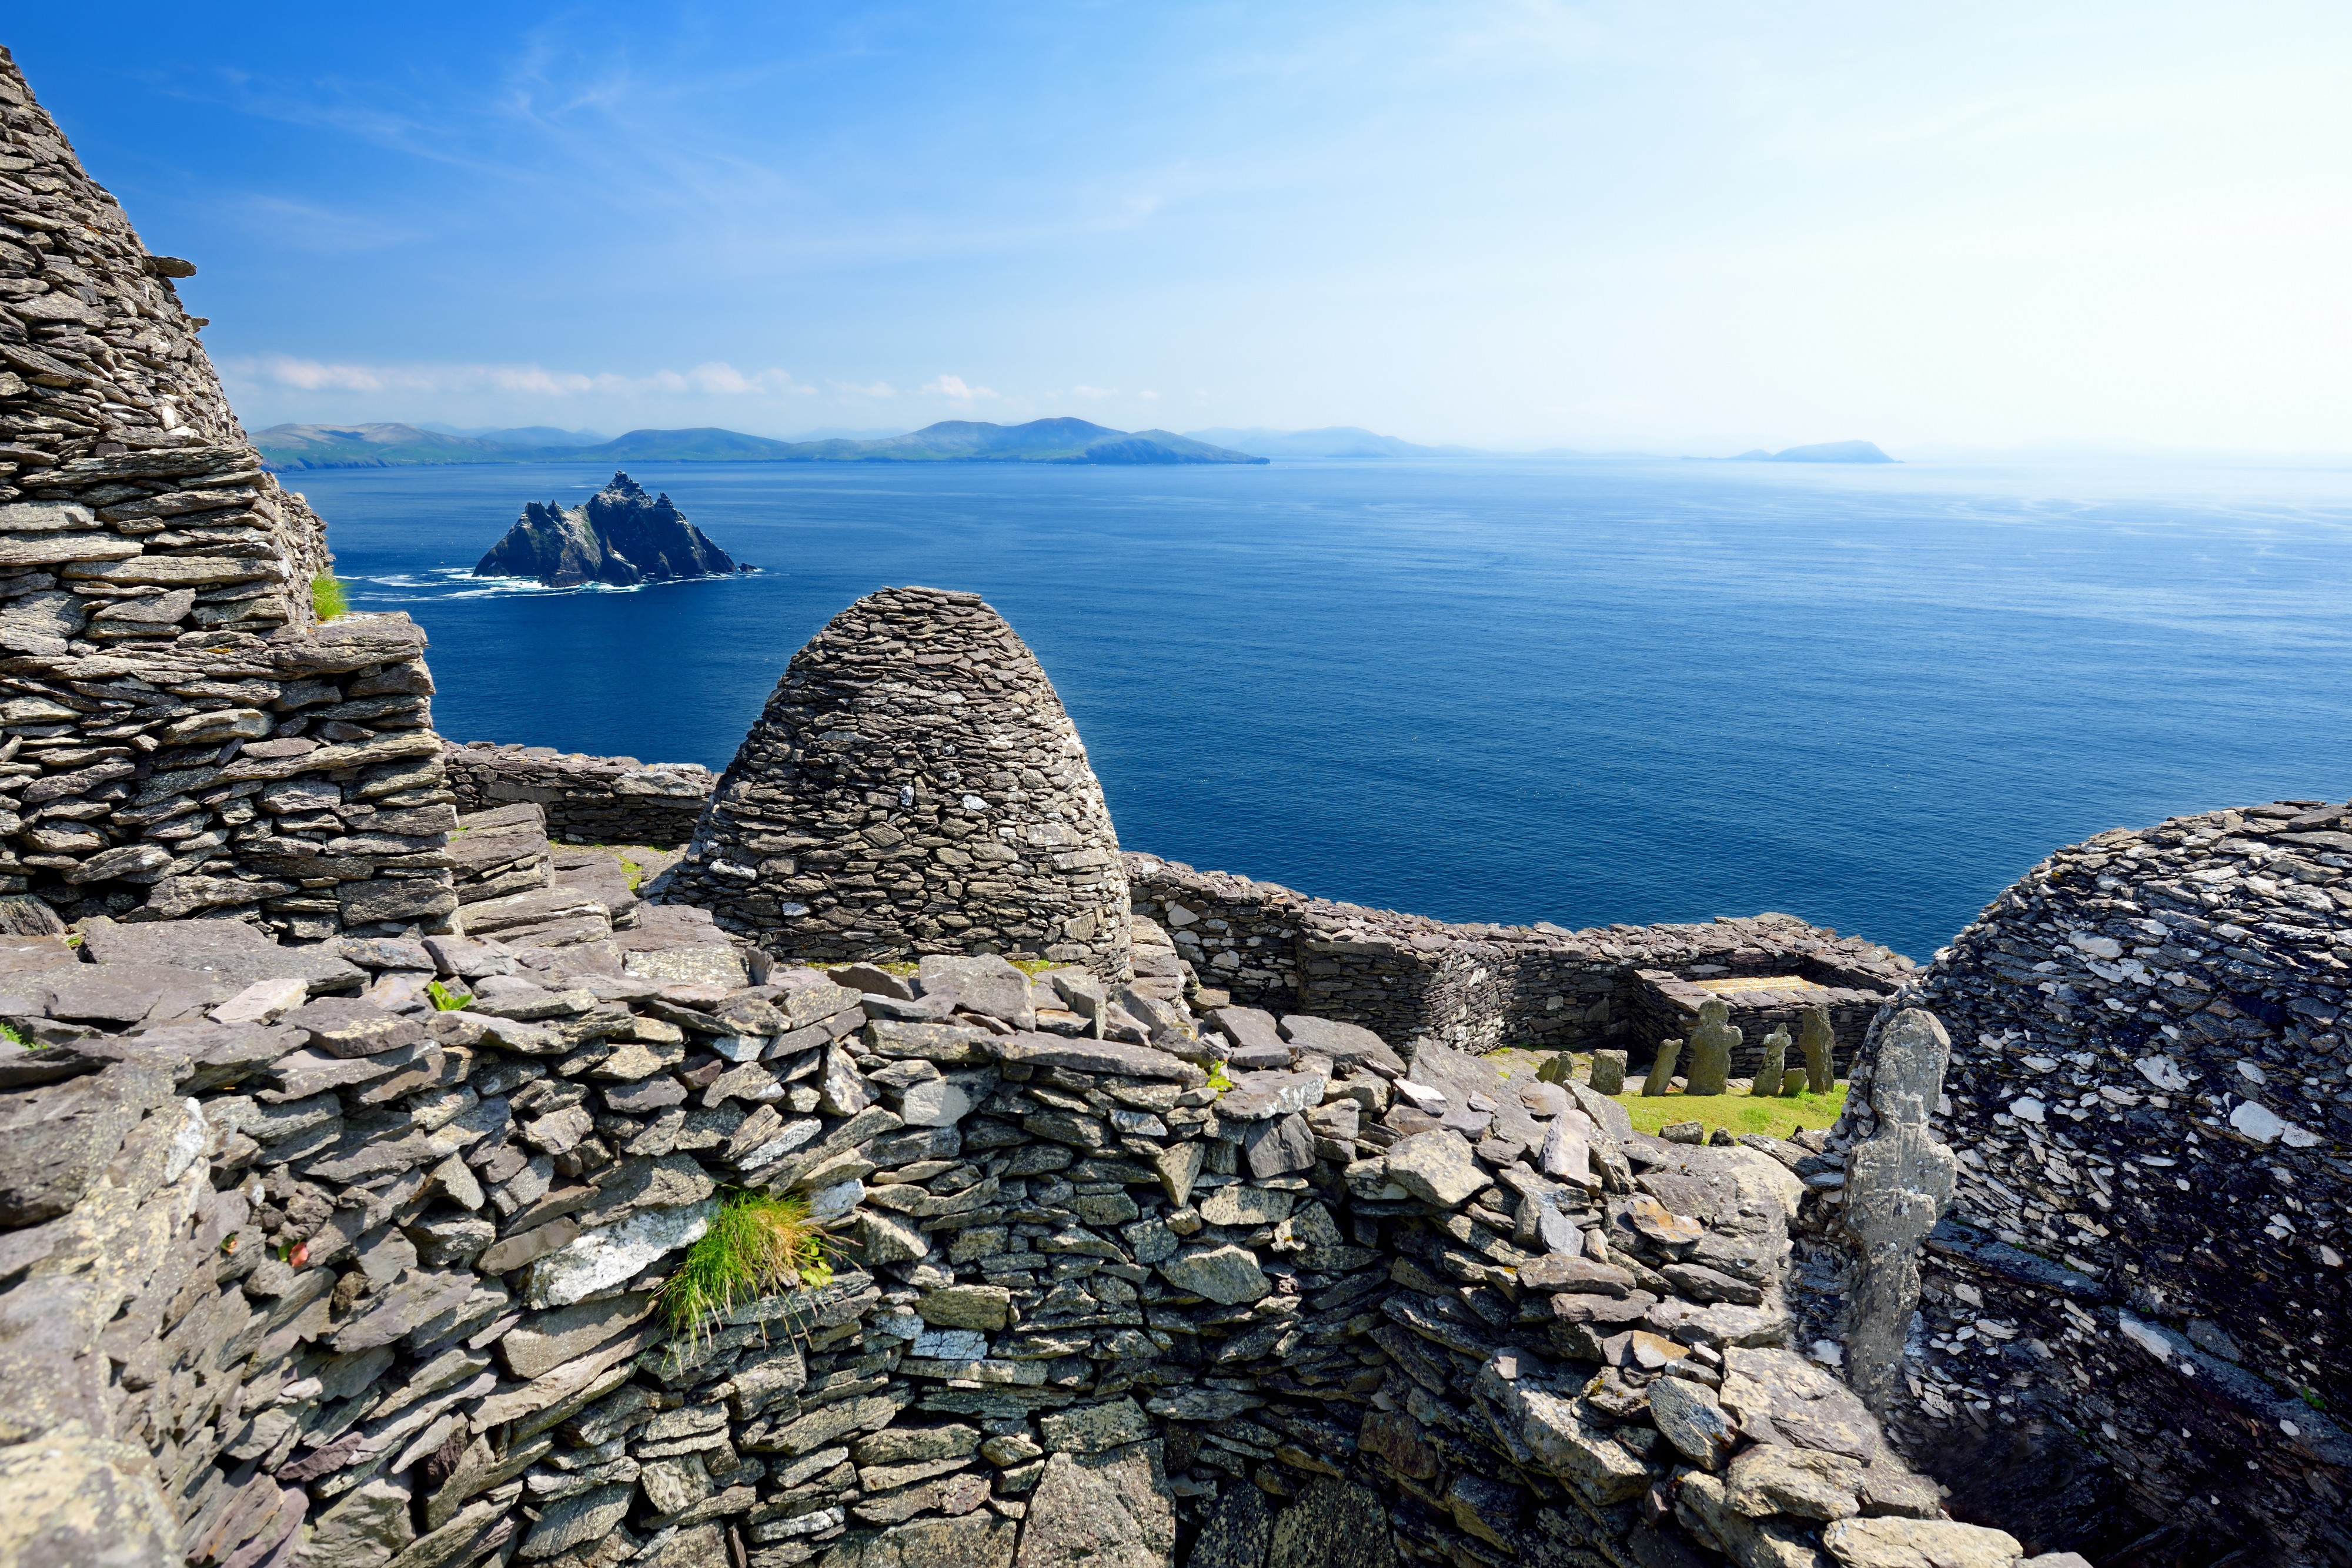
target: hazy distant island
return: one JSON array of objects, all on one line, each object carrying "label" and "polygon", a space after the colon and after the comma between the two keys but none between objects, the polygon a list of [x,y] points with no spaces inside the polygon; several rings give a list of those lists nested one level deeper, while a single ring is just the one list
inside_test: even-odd
[{"label": "hazy distant island", "polygon": [[1728,461],[1759,461],[1798,463],[1888,464],[1896,462],[1873,443],[1866,441],[1844,441],[1797,446],[1774,453],[1758,449],[1738,455]]},{"label": "hazy distant island", "polygon": [[474,569],[477,577],[533,579],[552,587],[571,587],[597,582],[617,586],[716,576],[756,569],[737,563],[680,513],[667,495],[651,496],[624,472],[616,472],[612,481],[580,507],[565,508],[558,502],[532,503]]},{"label": "hazy distant island", "polygon": [[909,434],[881,438],[785,442],[715,428],[635,431],[593,444],[579,444],[571,432],[538,429],[467,435],[400,423],[281,424],[258,432],[254,439],[270,465],[279,470],[577,460],[604,464],[695,461],[891,463],[960,461],[1135,465],[1154,465],[1265,464],[1268,459],[1160,430],[1126,433],[1066,416],[1009,426],[970,421],[944,421]]}]

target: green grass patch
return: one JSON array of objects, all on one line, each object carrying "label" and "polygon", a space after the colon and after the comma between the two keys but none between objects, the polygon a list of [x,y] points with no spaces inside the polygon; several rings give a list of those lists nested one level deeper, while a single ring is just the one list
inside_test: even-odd
[{"label": "green grass patch", "polygon": [[428,980],[426,991],[434,1008],[440,1011],[452,1011],[462,1010],[469,1005],[473,998],[469,993],[453,990],[444,986],[440,979]]},{"label": "green grass patch", "polygon": [[1627,1110],[1636,1130],[1654,1136],[1666,1124],[1697,1120],[1710,1129],[1724,1127],[1734,1136],[1758,1133],[1782,1139],[1803,1128],[1828,1128],[1841,1116],[1847,1094],[1847,1083],[1838,1081],[1827,1093],[1805,1092],[1792,1098],[1757,1097],[1742,1094],[1695,1097],[1675,1090],[1663,1096],[1645,1096],[1636,1090],[1615,1097]]},{"label": "green grass patch", "polygon": [[30,1050],[40,1049],[15,1023],[0,1020],[0,1039]]},{"label": "green grass patch", "polygon": [[349,608],[345,587],[330,573],[322,573],[313,578],[310,585],[312,606],[318,620],[322,622],[333,620],[348,612]]},{"label": "green grass patch", "polygon": [[757,1192],[737,1192],[725,1198],[704,1236],[696,1241],[661,1289],[659,1303],[671,1333],[688,1342],[708,1337],[712,1323],[740,1307],[782,1291],[824,1286],[834,1275],[825,1255],[826,1242],[802,1197],[777,1197]]},{"label": "green grass patch", "polygon": [[1015,968],[1032,977],[1063,967],[1059,962],[1043,958],[1020,958],[1009,960]]}]

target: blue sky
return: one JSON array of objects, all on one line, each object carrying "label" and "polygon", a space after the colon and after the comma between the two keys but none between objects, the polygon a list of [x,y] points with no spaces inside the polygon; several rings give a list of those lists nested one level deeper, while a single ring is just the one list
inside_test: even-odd
[{"label": "blue sky", "polygon": [[2352,9],[2337,5],[2002,4],[1967,6],[1294,3],[1281,5],[163,5],[20,7],[5,35],[36,89],[154,248],[199,262],[184,290],[247,421],[380,419],[621,428],[713,423],[769,434],[1075,413],[1121,427],[1357,423],[1424,441],[1706,452],[1856,436],[1903,446],[2096,441],[2342,451],[2352,406]]}]

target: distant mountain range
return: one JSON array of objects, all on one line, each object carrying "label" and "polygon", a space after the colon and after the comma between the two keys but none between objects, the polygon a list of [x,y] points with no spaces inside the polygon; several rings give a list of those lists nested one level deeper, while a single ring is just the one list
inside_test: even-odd
[{"label": "distant mountain range", "polygon": [[1759,449],[1738,455],[1729,461],[1762,461],[1793,463],[1885,464],[1896,462],[1873,443],[1865,441],[1847,441],[1798,446],[1773,453]]},{"label": "distant mountain range", "polygon": [[1473,448],[1455,445],[1433,446],[1417,444],[1358,427],[1344,426],[1290,432],[1258,427],[1207,429],[1186,433],[1191,438],[1270,458],[1414,458],[1492,455]]},{"label": "distant mountain range", "polygon": [[[256,433],[256,443],[270,465],[280,469],[575,461],[622,465],[662,462],[1017,462],[1100,465],[1264,464],[1270,460],[1423,460],[1447,458],[1637,459],[1654,455],[1553,450],[1504,453],[1457,445],[1423,445],[1349,425],[1302,431],[1219,427],[1181,434],[1157,429],[1128,433],[1066,416],[1009,425],[952,420],[905,434],[862,431],[817,431],[792,442],[712,427],[632,431],[616,437],[550,426],[465,428],[438,423],[279,424]],[[1870,441],[1847,441],[1742,453],[1727,461],[1857,464],[1895,462]]]},{"label": "distant mountain range", "polygon": [[907,434],[877,438],[785,442],[715,428],[635,431],[583,445],[576,434],[541,426],[469,434],[402,423],[281,424],[257,432],[253,439],[271,465],[282,469],[557,461],[584,461],[614,465],[690,461],[820,462],[1024,462],[1096,465],[1264,464],[1268,459],[1165,431],[1121,432],[1074,418],[1053,418],[1009,426],[966,421],[942,422]]}]

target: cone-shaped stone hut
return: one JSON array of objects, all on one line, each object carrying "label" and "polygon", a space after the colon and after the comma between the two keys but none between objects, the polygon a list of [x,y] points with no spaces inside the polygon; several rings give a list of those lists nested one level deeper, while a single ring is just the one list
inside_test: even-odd
[{"label": "cone-shaped stone hut", "polygon": [[1081,965],[1111,980],[1129,976],[1129,892],[1111,819],[1078,736],[1036,658],[996,612],[974,594],[913,587],[885,589],[846,608],[797,653],[720,782],[666,899],[702,905],[778,956],[810,961],[909,957],[923,954],[1020,952]]}]

